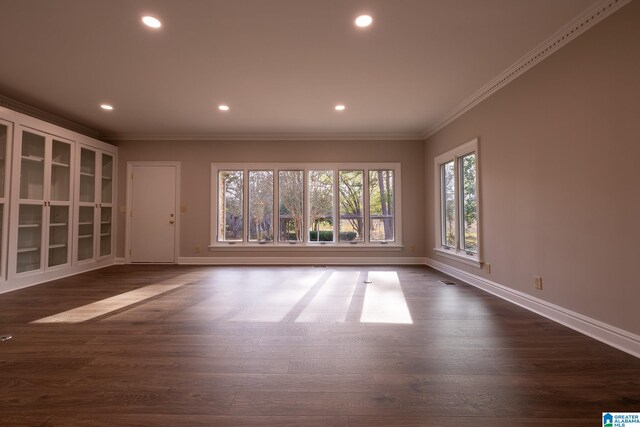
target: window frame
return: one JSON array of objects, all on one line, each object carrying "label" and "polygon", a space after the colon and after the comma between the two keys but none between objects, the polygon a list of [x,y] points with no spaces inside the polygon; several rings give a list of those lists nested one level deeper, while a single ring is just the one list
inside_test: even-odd
[{"label": "window frame", "polygon": [[[246,225],[246,229],[243,235],[243,241],[260,244],[263,245],[271,242],[264,240],[255,239],[251,240],[251,223],[250,225],[251,218],[251,179],[252,173],[264,172],[271,173],[271,180],[272,212],[272,223],[271,225],[272,241],[277,239],[274,220],[276,216],[273,210],[276,204],[275,203],[276,196],[275,191],[280,189],[275,183],[276,177],[276,171],[272,169],[263,168],[265,169],[248,169],[246,177],[247,182],[246,191],[243,187],[243,192],[244,192],[242,200],[243,205],[243,209],[246,209],[247,220]],[[246,207],[245,204],[245,196],[246,198]]]},{"label": "window frame", "polygon": [[[305,224],[305,218],[307,215],[305,208],[306,204],[305,202],[307,195],[306,193],[307,189],[305,182],[306,175],[304,169],[278,169],[274,171],[274,203],[277,208],[277,237],[274,241],[280,244],[298,244],[304,241],[304,237],[307,230],[304,228]],[[280,194],[280,180],[281,172],[287,172],[302,173],[302,208],[303,218],[301,226],[301,231],[302,241],[294,240],[282,239],[280,208],[281,195]],[[274,218],[276,215],[274,211]]]},{"label": "window frame", "polygon": [[[258,247],[262,250],[376,250],[402,250],[402,231],[401,164],[397,162],[363,163],[221,163],[212,162],[210,181],[210,237],[209,250],[253,250]],[[248,191],[248,183],[249,171],[273,171],[273,204],[274,240],[270,242],[249,242],[248,211],[249,202]],[[354,170],[363,171],[363,197],[364,233],[363,240],[356,243],[347,241],[340,242],[337,234],[339,229],[339,203],[338,199],[339,171]],[[243,184],[243,212],[244,232],[242,241],[218,241],[218,224],[219,172],[224,170],[242,171],[245,178]],[[369,232],[369,181],[368,176],[370,170],[393,170],[394,241],[370,241]],[[280,171],[303,171],[303,209],[305,214],[303,220],[303,241],[280,241],[279,210],[280,199],[278,178]],[[334,242],[309,241],[310,215],[310,202],[309,171],[330,170],[333,174],[333,220]]]},{"label": "window frame", "polygon": [[[245,235],[248,232],[246,227],[248,223],[246,216],[248,214],[248,210],[245,206],[245,197],[248,189],[247,182],[247,171],[238,168],[234,169],[220,169],[216,171],[216,182],[217,188],[214,190],[216,197],[220,197],[219,190],[220,192],[220,172],[224,171],[227,172],[242,172],[242,186],[241,184],[242,191],[240,199],[242,215],[243,227],[241,232],[242,240],[227,240],[225,235],[221,240],[219,235],[220,229],[213,230],[213,234],[217,240],[218,239],[219,243],[234,244],[244,241]],[[215,222],[217,228],[219,225],[220,212],[216,211],[217,218]],[[222,196],[223,203],[226,203],[226,197]],[[219,198],[216,202],[216,205],[218,205]]]},{"label": "window frame", "polygon": [[[369,170],[359,169],[348,170],[343,168],[339,168],[334,175],[334,179],[337,179],[337,185],[334,187],[338,190],[335,196],[337,204],[337,212],[334,213],[336,225],[334,228],[338,229],[334,233],[334,240],[341,243],[358,244],[368,242],[366,243],[371,243],[370,238],[370,229],[368,232],[364,232],[364,228],[369,226],[369,220],[370,192],[368,179],[365,179],[365,174],[369,175]],[[342,198],[340,190],[341,180],[343,171],[345,173],[361,173],[362,177],[362,191],[361,195],[362,207],[362,222],[363,232],[360,240],[352,241],[340,238],[341,231],[342,213]],[[364,193],[369,191],[368,199]]]},{"label": "window frame", "polygon": [[[478,268],[482,268],[481,207],[480,163],[477,137],[467,142],[435,157],[434,162],[434,190],[435,244],[434,251],[439,255]],[[466,251],[463,247],[462,241],[464,237],[461,232],[464,220],[462,213],[463,206],[462,201],[464,184],[462,178],[461,163],[464,157],[475,153],[476,164],[475,183],[476,205],[477,250],[475,254]],[[443,241],[444,215],[444,193],[443,170],[442,166],[453,161],[454,167],[454,198],[455,202],[454,213],[454,221],[455,243],[454,247],[445,246]]]}]

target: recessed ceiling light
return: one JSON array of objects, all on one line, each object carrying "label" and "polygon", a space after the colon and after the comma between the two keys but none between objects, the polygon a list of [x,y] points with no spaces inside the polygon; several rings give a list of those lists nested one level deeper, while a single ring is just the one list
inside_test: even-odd
[{"label": "recessed ceiling light", "polygon": [[229,110],[229,106],[224,104],[222,104],[218,106],[218,109],[221,111],[227,111]]},{"label": "recessed ceiling light", "polygon": [[101,108],[104,110],[110,111],[114,109],[114,107],[112,105],[108,104],[101,104],[100,107]]},{"label": "recessed ceiling light", "polygon": [[334,107],[336,111],[344,111],[346,107],[342,104],[339,104]]},{"label": "recessed ceiling light", "polygon": [[143,16],[142,18],[142,22],[147,26],[155,29],[159,28],[163,25],[162,24],[160,20],[152,16]]},{"label": "recessed ceiling light", "polygon": [[364,28],[369,26],[372,24],[373,20],[372,16],[365,14],[358,16],[355,20],[355,25],[361,28]]}]

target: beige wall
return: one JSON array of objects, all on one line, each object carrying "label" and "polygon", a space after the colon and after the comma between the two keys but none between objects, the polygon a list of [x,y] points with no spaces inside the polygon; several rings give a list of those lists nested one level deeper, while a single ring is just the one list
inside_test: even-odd
[{"label": "beige wall", "polygon": [[[123,208],[126,204],[126,169],[128,161],[180,161],[182,169],[181,184],[181,205],[187,210],[181,214],[181,238],[180,257],[206,256],[216,257],[233,256],[267,256],[271,257],[292,256],[321,256],[424,257],[424,196],[423,192],[424,160],[424,145],[421,141],[206,141],[119,141],[119,172],[118,205]],[[210,179],[212,162],[397,162],[401,162],[403,203],[402,210],[403,238],[404,249],[400,252],[393,251],[359,252],[283,252],[267,251],[244,252],[233,251],[225,252],[208,252],[210,229]],[[125,217],[121,212],[118,218],[117,243],[117,257],[124,257]],[[199,255],[195,251],[196,245],[203,249]]]},{"label": "beige wall", "polygon": [[[426,189],[426,234],[427,256],[636,334],[640,333],[640,280],[636,263],[640,262],[640,83],[640,2],[633,2],[592,29],[427,140],[425,157]],[[490,274],[438,257],[434,252],[433,172],[435,156],[475,137],[480,137],[479,153],[481,173],[483,258],[493,266]],[[533,275],[542,275],[544,290],[536,291],[533,286]]]}]

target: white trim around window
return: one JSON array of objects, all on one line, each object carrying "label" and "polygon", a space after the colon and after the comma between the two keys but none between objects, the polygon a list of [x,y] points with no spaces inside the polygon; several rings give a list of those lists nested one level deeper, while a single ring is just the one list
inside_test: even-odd
[{"label": "white trim around window", "polygon": [[[210,251],[231,250],[350,251],[398,251],[402,249],[402,228],[401,165],[395,162],[376,163],[211,163]],[[344,212],[345,204],[340,201],[346,187],[355,188],[359,197],[354,197],[353,201],[362,205],[350,212]],[[322,177],[325,181],[317,186],[311,184],[312,171],[327,171]],[[262,179],[262,190],[250,186],[250,176]],[[327,195],[313,195],[316,190],[323,187]],[[292,195],[297,202],[283,199]],[[249,198],[250,194],[254,195],[254,204]],[[218,209],[222,203],[226,204],[223,210]],[[382,201],[386,191],[387,202]],[[284,189],[285,178],[289,187]],[[259,175],[255,172],[270,172]],[[386,183],[380,184],[384,176]],[[239,172],[235,174],[227,174],[233,171]]]},{"label": "white trim around window", "polygon": [[434,226],[435,244],[434,249],[438,255],[478,268],[482,268],[480,224],[480,165],[478,151],[478,139],[476,138],[436,157],[434,163],[434,212],[435,222]]}]

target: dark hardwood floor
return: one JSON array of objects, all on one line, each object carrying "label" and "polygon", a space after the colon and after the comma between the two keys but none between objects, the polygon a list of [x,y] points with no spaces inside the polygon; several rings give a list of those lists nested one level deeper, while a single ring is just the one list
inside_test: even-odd
[{"label": "dark hardwood floor", "polygon": [[458,281],[451,287],[438,282],[448,277],[424,267],[224,267],[116,266],[0,295],[0,333],[10,333],[14,338],[0,343],[0,426],[67,426],[72,425],[125,426],[238,425],[281,426],[599,426],[603,411],[640,411],[640,360]]}]

